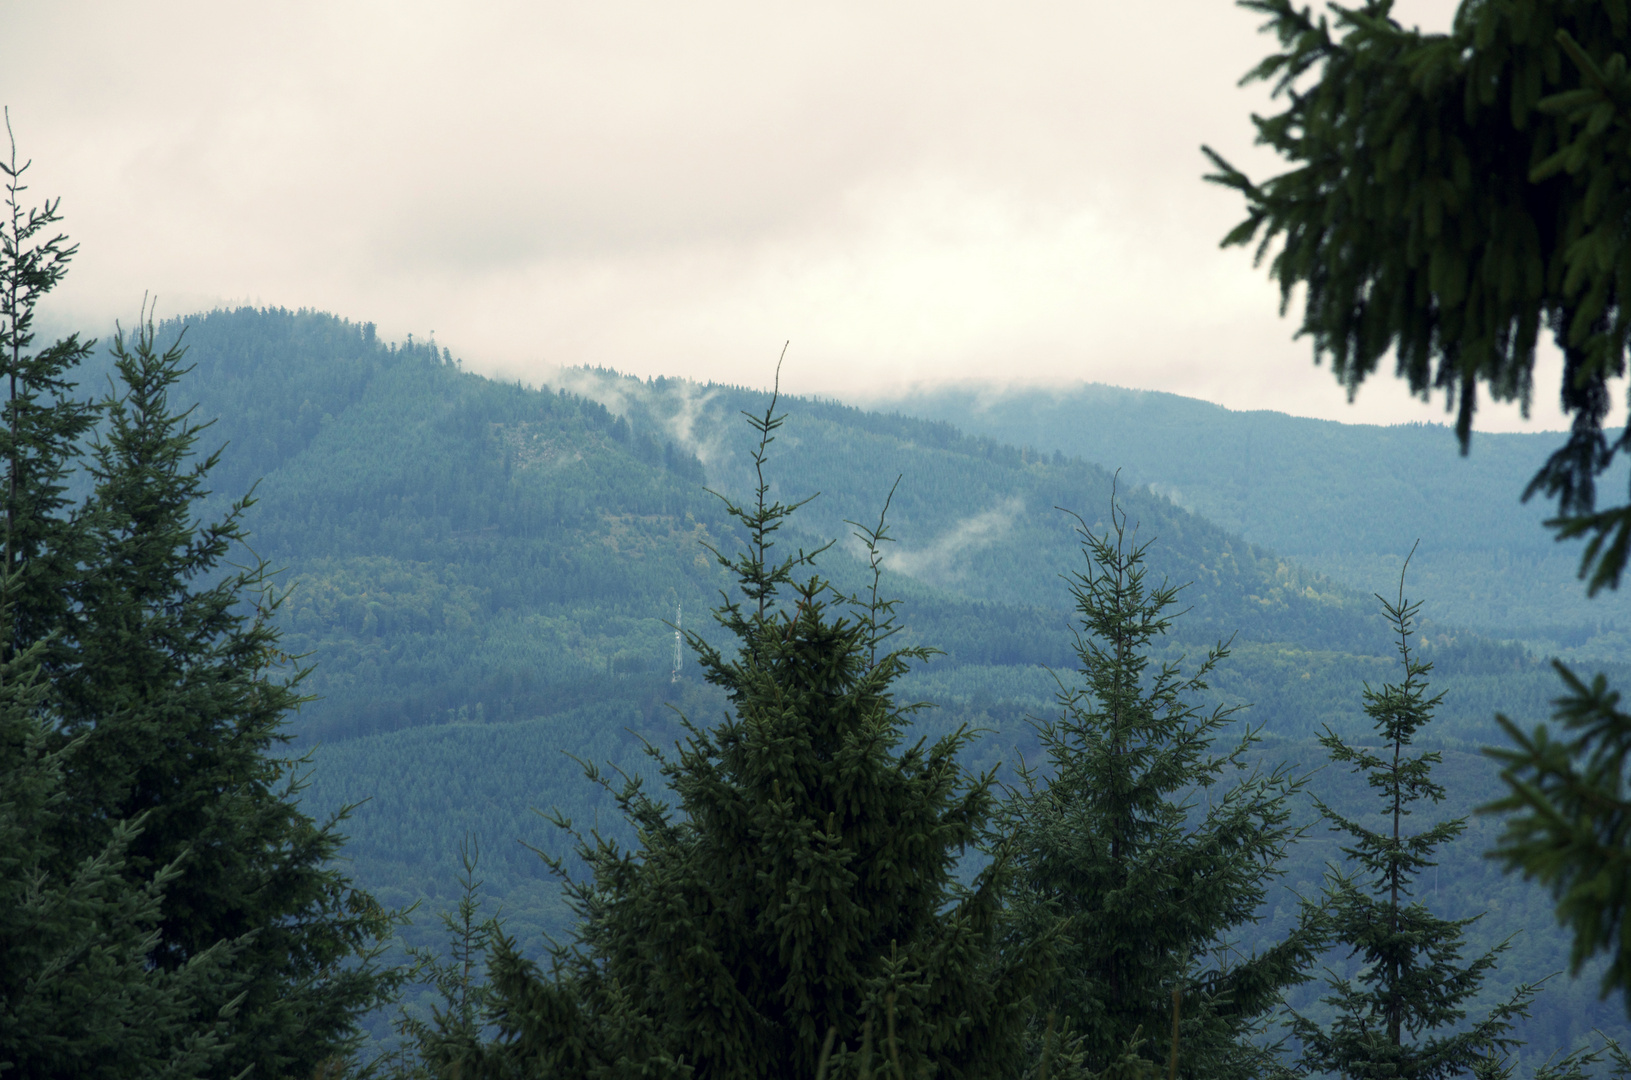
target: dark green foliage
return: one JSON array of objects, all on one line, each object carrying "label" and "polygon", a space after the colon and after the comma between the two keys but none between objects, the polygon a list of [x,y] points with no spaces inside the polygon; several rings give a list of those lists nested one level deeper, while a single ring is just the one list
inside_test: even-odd
[{"label": "dark green foliage", "polygon": [[[551,854],[571,857],[570,839],[553,830],[539,831],[532,806],[559,811],[626,843],[634,841],[609,794],[582,781],[581,772],[563,748],[585,759],[614,762],[632,773],[658,780],[634,733],[663,744],[675,738],[658,703],[649,717],[630,707],[583,710],[522,722],[421,727],[322,746],[303,806],[316,815],[372,795],[345,825],[351,837],[342,853],[348,873],[389,908],[422,900],[422,913],[456,907],[460,842],[467,833],[480,832],[486,911],[501,902],[507,931],[536,958],[545,932],[564,939],[576,923],[553,882],[517,838],[525,838]],[[1441,850],[1417,894],[1448,919],[1489,912],[1467,930],[1469,956],[1516,934],[1499,970],[1511,982],[1536,982],[1564,965],[1571,937],[1556,925],[1550,893],[1483,856],[1498,840],[1502,824],[1496,816],[1472,817],[1463,836]],[[1525,1064],[1624,1023],[1621,1001],[1598,1001],[1599,962],[1588,961],[1581,979],[1553,978],[1516,1031],[1526,1040]],[[1019,706],[995,696],[983,707],[953,704],[916,715],[912,737],[936,737],[961,725],[990,730],[966,751],[965,765],[984,769],[1023,753],[1038,762],[1035,735],[1023,717],[1045,715],[1045,702]],[[1239,950],[1264,949],[1284,939],[1299,923],[1298,893],[1311,898],[1320,891],[1326,863],[1342,860],[1337,836],[1320,828],[1292,847],[1284,866],[1286,888],[1271,888],[1256,924],[1239,928]],[[1501,788],[1498,766],[1471,746],[1429,742],[1445,758],[1433,775],[1448,791],[1440,817],[1469,815]],[[1347,815],[1370,815],[1374,799],[1363,780],[1329,768],[1316,773],[1308,789]],[[1380,685],[1392,672],[1379,668],[1339,671],[1319,680],[1309,699],[1342,698],[1361,721],[1360,679]],[[1266,765],[1283,760],[1312,771],[1324,761],[1325,751],[1311,739],[1281,739],[1269,734],[1254,756]],[[442,946],[444,936],[435,917],[419,917],[401,932],[404,940],[427,947]],[[1441,666],[1433,671],[1434,689],[1449,692],[1429,730],[1430,741],[1468,683],[1445,678]],[[697,696],[694,682],[676,703],[690,715],[718,715]],[[433,990],[415,988],[407,996],[419,1017],[442,1000]],[[392,1010],[368,1021],[376,1039],[388,1041]],[[1300,1009],[1318,999],[1317,984],[1306,984],[1291,996]],[[1491,692],[1483,715],[1486,724],[1500,696]],[[1227,675],[1237,664],[1238,652],[1215,671]],[[1287,677],[1298,687],[1308,686],[1294,667]],[[1294,821],[1314,820],[1305,803]],[[904,700],[933,696],[915,688]],[[1487,987],[1479,1007],[1495,999]],[[1344,711],[1332,723],[1348,724]]]},{"label": "dark green foliage", "polygon": [[[1558,663],[1565,686],[1554,720],[1571,737],[1553,741],[1544,725],[1528,736],[1504,715],[1498,719],[1518,748],[1494,751],[1512,793],[1488,809],[1514,812],[1496,853],[1506,865],[1550,886],[1558,900],[1558,918],[1575,933],[1570,966],[1577,973],[1586,957],[1603,950],[1611,957],[1602,991],[1631,986],[1631,944],[1625,931],[1631,815],[1624,793],[1631,742],[1631,719],[1617,708],[1619,698],[1600,673],[1589,684]],[[1631,81],[1623,51],[1607,54],[1600,26],[1560,26],[1555,41],[1580,75],[1580,88],[1544,98],[1539,107],[1562,128],[1557,147],[1531,172],[1535,180],[1559,182],[1565,173],[1585,195],[1568,207],[1565,286],[1578,299],[1566,329],[1579,357],[1578,395],[1600,416],[1607,409],[1606,376],[1622,374],[1631,315],[1621,297],[1631,285],[1631,248],[1626,227],[1631,218],[1631,175],[1625,162],[1631,145]],[[1559,524],[1561,537],[1590,537],[1583,562],[1596,564],[1590,589],[1617,585],[1631,549],[1631,508],[1594,509],[1592,473],[1630,446],[1631,431],[1611,443],[1591,426],[1577,423],[1574,436],[1532,486],[1557,496],[1567,514]],[[1628,37],[1624,6],[1605,5],[1617,47]]]},{"label": "dark green foliage", "polygon": [[[1283,940],[1243,956],[1233,950],[1237,937],[1254,922],[1295,836],[1291,800],[1302,785],[1283,766],[1260,772],[1248,761],[1257,734],[1229,735],[1235,707],[1202,708],[1210,674],[1229,649],[1219,644],[1188,677],[1173,663],[1151,664],[1152,643],[1168,631],[1178,588],[1147,585],[1146,550],[1129,536],[1124,514],[1113,503],[1104,535],[1080,528],[1086,566],[1067,575],[1079,621],[1074,643],[1083,683],[1060,682],[1060,718],[1038,725],[1049,773],[1021,767],[1021,782],[995,824],[1015,847],[1014,930],[1021,939],[1033,938],[1060,922],[1059,965],[1039,1008],[1054,1011],[1077,1041],[1089,1071],[1110,1075],[1129,1049],[1168,1064],[1174,990],[1182,991],[1178,1070],[1185,1076],[1236,1077],[1257,1076],[1271,1059],[1255,1038],[1287,988],[1302,983],[1320,945],[1318,924],[1305,912]],[[1211,750],[1221,736],[1235,743],[1225,754]]]},{"label": "dark green foliage", "polygon": [[[1631,1057],[1616,1038],[1603,1036],[1600,1041],[1588,1046],[1582,1046],[1566,1054],[1555,1055],[1535,1070],[1536,1080],[1585,1080],[1589,1077],[1600,1075],[1616,1080],[1627,1080],[1631,1075]],[[1494,1080],[1505,1080],[1511,1070],[1490,1070],[1486,1075],[1494,1074]],[[1609,1068],[1601,1073],[1596,1070],[1606,1061]]]},{"label": "dark green foliage", "polygon": [[[320,826],[297,809],[304,761],[281,756],[284,717],[301,701],[274,620],[278,603],[265,563],[251,556],[242,567],[244,502],[231,503],[213,523],[200,512],[214,458],[193,455],[202,427],[169,401],[181,370],[181,348],[158,351],[150,322],[113,344],[106,399],[81,401],[72,382],[90,347],[71,338],[32,352],[33,306],[61,279],[74,248],[49,234],[57,204],[24,211],[20,166],[6,164],[8,216],[0,230],[0,365],[5,395],[3,442],[5,559],[0,564],[0,664],[8,713],[3,767],[19,786],[6,828],[28,833],[2,885],[21,906],[7,914],[25,947],[8,973],[8,1040],[43,1070],[156,1076],[171,1063],[183,1075],[307,1075],[355,1045],[358,1017],[386,998],[397,979],[374,964],[375,944],[392,920],[331,865],[341,843],[333,822]],[[37,919],[38,940],[27,941],[26,919]]]},{"label": "dark green foliage", "polygon": [[177,859],[143,866],[130,853],[142,839],[145,816],[111,813],[87,818],[71,796],[75,780],[100,764],[86,739],[64,740],[58,680],[72,670],[71,583],[91,549],[82,516],[72,513],[65,487],[96,409],[70,398],[69,371],[91,347],[73,337],[32,352],[34,307],[62,278],[76,249],[47,231],[58,219],[55,201],[33,210],[23,207],[25,165],[17,165],[14,142],[10,159],[0,165],[6,177],[6,216],[0,227],[0,356],[6,399],[0,453],[4,460],[4,559],[0,561],[0,1073],[34,1077],[197,1075],[221,1062],[239,977],[229,969],[240,943],[217,940],[170,970],[153,970],[149,956],[159,942],[162,896],[181,876]]},{"label": "dark green foliage", "polygon": [[1341,850],[1351,867],[1332,870],[1325,893],[1332,941],[1359,969],[1349,976],[1332,973],[1324,1002],[1336,1016],[1324,1025],[1299,1014],[1291,1026],[1302,1047],[1302,1065],[1315,1071],[1356,1078],[1405,1077],[1431,1080],[1494,1068],[1518,1042],[1511,1033],[1537,987],[1523,984],[1477,1019],[1467,1022],[1468,1007],[1508,946],[1504,942],[1463,962],[1466,930],[1479,916],[1456,919],[1439,918],[1416,896],[1425,871],[1436,866],[1437,850],[1463,834],[1466,819],[1451,818],[1410,833],[1406,821],[1424,802],[1435,805],[1445,798],[1445,788],[1431,778],[1443,755],[1413,749],[1443,697],[1427,697],[1426,677],[1432,666],[1419,660],[1410,645],[1419,606],[1405,601],[1402,576],[1398,601],[1381,601],[1397,635],[1403,681],[1364,691],[1365,709],[1373,724],[1378,746],[1357,745],[1329,731],[1322,741],[1333,763],[1365,776],[1385,821],[1379,830],[1317,798],[1315,805],[1332,829],[1348,838]]},{"label": "dark green foliage", "polygon": [[296,808],[301,762],[280,756],[285,716],[299,703],[298,678],[275,674],[287,664],[272,617],[278,602],[263,562],[236,569],[228,561],[245,541],[239,503],[217,522],[200,525],[192,518],[213,460],[193,457],[200,426],[168,404],[183,356],[179,344],[160,354],[150,324],[112,347],[121,395],[104,402],[102,432],[86,467],[94,489],[78,518],[90,557],[61,587],[73,601],[73,617],[61,630],[74,664],[56,676],[52,699],[60,712],[59,739],[84,741],[83,757],[67,783],[70,807],[57,840],[67,858],[80,859],[108,842],[111,822],[139,817],[144,826],[126,850],[129,868],[140,880],[174,863],[180,869],[166,887],[151,963],[174,971],[224,941],[237,942],[234,966],[242,1002],[231,1026],[230,1073],[252,1065],[263,1075],[306,1074],[351,1045],[357,1017],[385,1000],[394,979],[368,962],[373,941],[390,927],[386,915],[331,864],[342,843],[332,823],[322,827]]},{"label": "dark green foliage", "polygon": [[[708,680],[724,690],[731,709],[711,731],[685,722],[686,740],[674,759],[658,759],[678,814],[631,779],[614,793],[638,840],[627,849],[597,833],[579,843],[592,876],[569,890],[582,921],[576,947],[554,949],[547,978],[504,941],[491,963],[500,1040],[478,1056],[488,1074],[533,1073],[566,1076],[815,1076],[826,1045],[828,1075],[851,1075],[862,1067],[863,1043],[898,1055],[910,1075],[985,1076],[1007,1072],[1020,1037],[1026,984],[1038,969],[1033,949],[1000,956],[995,939],[1002,869],[999,862],[965,890],[953,875],[960,856],[975,840],[991,806],[990,777],[971,780],[955,760],[967,733],[899,749],[910,707],[897,704],[890,686],[922,648],[875,651],[891,630],[888,604],[845,597],[816,575],[796,582],[815,554],[772,555],[778,533],[795,507],[772,498],[762,475],[766,449],[781,422],[772,405],[756,418],[758,483],[752,504],[725,504],[747,533],[746,551],[734,558],[717,554],[742,591],[715,612],[737,647],[727,655],[694,633],[688,637]],[[855,617],[828,614],[834,602],[861,608]],[[887,538],[880,528],[864,532],[872,552]]]},{"label": "dark green foliage", "polygon": [[[1259,139],[1291,161],[1292,169],[1258,186],[1214,154],[1215,180],[1243,193],[1250,215],[1224,243],[1258,243],[1260,257],[1281,239],[1271,270],[1287,301],[1298,283],[1309,287],[1301,327],[1347,388],[1356,389],[1392,348],[1399,348],[1400,373],[1418,394],[1440,387],[1459,401],[1462,438],[1470,428],[1480,379],[1498,399],[1528,398],[1534,349],[1545,303],[1563,299],[1546,288],[1555,235],[1557,191],[1531,187],[1527,172],[1538,159],[1533,141],[1548,138],[1534,111],[1546,83],[1562,76],[1549,25],[1560,13],[1604,6],[1565,2],[1526,6],[1537,18],[1526,28],[1511,17],[1512,4],[1483,4],[1471,19],[1464,12],[1452,37],[1408,32],[1391,19],[1392,0],[1334,9],[1336,27],[1285,0],[1246,0],[1241,6],[1266,16],[1283,49],[1260,63],[1247,78],[1268,81],[1289,101],[1283,113],[1256,120]],[[1311,74],[1316,77],[1306,90],[1291,87]],[[1486,23],[1475,44],[1473,21]]]},{"label": "dark green foliage", "polygon": [[1530,178],[1534,183],[1563,185],[1568,194],[1559,199],[1562,292],[1569,300],[1550,312],[1559,341],[1568,345],[1563,402],[1577,416],[1571,438],[1531,483],[1525,497],[1539,490],[1557,499],[1562,512],[1554,523],[1560,538],[1589,537],[1582,560],[1582,575],[1595,563],[1589,586],[1593,594],[1606,584],[1617,587],[1631,549],[1631,506],[1595,508],[1595,481],[1616,456],[1631,450],[1631,433],[1623,429],[1612,442],[1601,429],[1609,407],[1608,378],[1624,374],[1631,315],[1624,302],[1631,289],[1631,172],[1626,159],[1631,147],[1631,81],[1623,49],[1631,37],[1624,3],[1612,3],[1560,20],[1552,43],[1568,56],[1566,83],[1578,87],[1544,97],[1536,106],[1556,130],[1549,157],[1531,167]]},{"label": "dark green foliage", "polygon": [[[1502,776],[1511,793],[1484,809],[1511,814],[1494,854],[1508,867],[1549,887],[1558,901],[1557,916],[1574,934],[1570,969],[1577,975],[1586,959],[1599,952],[1607,952],[1610,963],[1603,977],[1602,992],[1631,985],[1631,931],[1626,912],[1631,900],[1631,869],[1626,852],[1631,848],[1631,794],[1626,791],[1627,766],[1631,756],[1631,717],[1619,709],[1620,697],[1600,674],[1588,684],[1563,665],[1555,664],[1567,691],[1558,701],[1556,719],[1565,737],[1554,739],[1543,724],[1530,736],[1504,715],[1497,717],[1516,747],[1487,751],[1504,765]],[[1631,995],[1624,1003],[1631,1011]]]},{"label": "dark green foliage", "polygon": [[1624,432],[1610,445],[1602,427],[1610,405],[1607,380],[1622,374],[1631,319],[1620,296],[1630,280],[1624,144],[1628,137],[1623,50],[1631,35],[1623,2],[1464,3],[1448,36],[1407,31],[1391,18],[1392,0],[1371,0],[1354,9],[1335,8],[1335,26],[1286,0],[1243,0],[1241,6],[1267,16],[1283,47],[1251,72],[1289,100],[1283,113],[1256,120],[1259,138],[1289,160],[1294,168],[1259,185],[1208,150],[1218,171],[1209,178],[1242,192],[1250,213],[1225,244],[1259,243],[1259,258],[1281,240],[1271,268],[1287,303],[1295,286],[1307,288],[1301,331],[1351,393],[1396,349],[1399,373],[1419,395],[1441,388],[1456,404],[1463,447],[1470,436],[1480,381],[1496,399],[1529,401],[1537,337],[1549,327],[1566,355],[1561,401],[1575,429],[1529,486],[1556,498],[1565,535],[1596,534],[1581,572],[1594,568],[1592,588],[1618,581],[1631,541],[1631,511],[1595,512],[1595,479],[1629,443]]},{"label": "dark green foliage", "polygon": [[433,1001],[429,1017],[414,1015],[404,1007],[394,1027],[402,1042],[378,1063],[391,1076],[406,1080],[429,1076],[457,1075],[461,1066],[479,1055],[485,1016],[495,1003],[493,989],[486,979],[486,960],[502,938],[503,928],[498,915],[480,918],[482,882],[474,877],[479,861],[479,845],[467,835],[460,843],[459,894],[454,911],[439,912],[447,948],[411,947],[406,952],[413,965],[407,980],[429,986],[439,1000]]},{"label": "dark green foliage", "polygon": [[141,836],[143,821],[119,821],[105,831],[105,843],[66,865],[53,841],[71,808],[64,794],[64,774],[84,764],[85,742],[57,745],[43,709],[48,684],[38,678],[38,649],[0,665],[0,1076],[23,1078],[195,1077],[218,1067],[237,1002],[234,998],[236,945],[221,941],[172,970],[154,970],[148,957],[158,942],[161,898],[181,873],[178,865],[163,866],[147,876],[133,874],[128,852]]},{"label": "dark green foliage", "polygon": [[76,334],[34,350],[34,309],[42,297],[63,280],[78,246],[49,231],[59,220],[58,201],[46,200],[38,209],[24,206],[26,163],[18,166],[14,141],[10,142],[10,163],[0,163],[6,182],[5,220],[0,229],[0,364],[4,365],[5,425],[0,432],[0,457],[4,463],[4,577],[0,581],[0,600],[9,605],[11,630],[3,646],[6,657],[45,641],[43,660],[50,670],[61,670],[66,642],[51,639],[67,622],[71,601],[62,587],[88,553],[83,529],[77,521],[66,489],[83,440],[96,420],[95,406],[74,397],[73,370],[89,356],[94,343],[80,341]]},{"label": "dark green foliage", "polygon": [[[1631,551],[1631,505],[1597,508],[1597,479],[1631,447],[1631,426],[1611,441],[1602,427],[1611,405],[1607,381],[1623,374],[1631,320],[1631,198],[1625,150],[1631,143],[1631,82],[1624,57],[1631,27],[1624,2],[1560,1],[1463,3],[1449,36],[1407,32],[1390,18],[1391,0],[1371,0],[1356,10],[1335,9],[1338,29],[1283,0],[1242,0],[1242,6],[1267,15],[1283,46],[1249,76],[1273,81],[1290,103],[1278,116],[1256,120],[1260,138],[1295,164],[1293,169],[1258,186],[1213,153],[1214,179],[1243,193],[1249,215],[1224,244],[1260,241],[1259,257],[1281,239],[1271,270],[1287,301],[1296,285],[1307,287],[1302,328],[1352,393],[1389,351],[1397,350],[1399,372],[1419,394],[1438,386],[1459,403],[1458,430],[1466,448],[1480,380],[1496,398],[1528,400],[1538,331],[1546,325],[1565,354],[1561,405],[1575,418],[1570,436],[1533,478],[1524,497],[1543,492],[1558,503],[1552,524],[1561,538],[1588,538],[1579,571],[1592,592],[1617,587]],[[1509,864],[1568,888],[1550,851],[1522,839],[1550,832],[1553,846],[1586,850],[1599,843],[1624,779],[1623,762],[1594,772],[1599,788],[1565,830],[1538,795],[1503,804],[1517,811]],[[1602,947],[1619,909],[1605,897],[1575,893],[1564,915],[1578,931],[1576,957]],[[1538,731],[1510,762],[1509,775],[1587,775],[1594,767],[1562,763],[1557,747]],[[1572,744],[1582,755],[1629,738],[1612,713],[1598,712],[1597,732]],[[1583,715],[1566,704],[1558,719],[1567,727]],[[1622,866],[1631,837],[1613,836]],[[1631,968],[1620,967],[1617,985],[1631,988]],[[1567,700],[1581,695],[1571,676]]]}]

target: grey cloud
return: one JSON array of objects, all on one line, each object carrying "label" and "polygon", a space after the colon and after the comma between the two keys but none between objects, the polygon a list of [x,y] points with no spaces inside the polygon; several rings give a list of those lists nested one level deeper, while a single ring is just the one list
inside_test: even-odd
[{"label": "grey cloud", "polygon": [[[1215,249],[1241,210],[1230,195],[1201,185],[1203,140],[1262,170],[1274,166],[1252,147],[1248,111],[1263,106],[1262,92],[1234,90],[1238,77],[1269,48],[1250,15],[1221,0],[1150,3],[1056,0],[1020,7],[970,3],[763,5],[740,0],[472,3],[301,0],[253,7],[179,0],[132,5],[26,0],[7,4],[0,69],[24,153],[36,158],[35,193],[61,195],[81,259],[56,301],[59,315],[99,324],[154,292],[174,303],[251,302],[323,308],[378,323],[388,336],[433,332],[477,369],[539,378],[562,364],[758,384],[769,352],[790,336],[789,389],[840,395],[956,378],[1051,383],[1088,379],[1188,393],[1228,404],[1367,420],[1437,417],[1390,387],[1369,387],[1352,408],[1276,315],[1276,295],[1244,253]],[[1449,0],[1400,4],[1406,20],[1445,21]],[[54,67],[64,55],[76,60],[69,79]]]}]

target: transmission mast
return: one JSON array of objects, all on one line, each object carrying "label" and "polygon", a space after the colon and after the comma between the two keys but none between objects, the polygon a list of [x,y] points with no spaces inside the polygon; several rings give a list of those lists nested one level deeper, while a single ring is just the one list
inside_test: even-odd
[{"label": "transmission mast", "polygon": [[677,604],[675,621],[673,663],[671,683],[679,682],[683,656],[682,651],[682,604]]}]

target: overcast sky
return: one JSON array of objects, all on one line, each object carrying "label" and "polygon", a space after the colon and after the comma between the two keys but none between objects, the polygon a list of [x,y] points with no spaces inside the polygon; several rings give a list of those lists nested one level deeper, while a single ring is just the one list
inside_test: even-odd
[{"label": "overcast sky", "polygon": [[[791,339],[785,386],[849,399],[943,379],[1057,384],[1085,380],[1184,393],[1228,405],[1358,421],[1443,420],[1442,404],[1413,402],[1390,377],[1366,388],[1353,406],[1278,315],[1277,294],[1246,252],[1216,247],[1242,210],[1234,195],[1201,183],[1203,141],[1261,173],[1275,164],[1253,148],[1248,114],[1266,98],[1235,83],[1272,43],[1228,0],[998,3],[529,2],[102,2],[0,0],[0,89],[38,195],[57,195],[81,253],[51,312],[98,327],[156,293],[164,315],[238,303],[318,308],[377,325],[386,337],[433,335],[476,370],[537,379],[563,363],[765,385],[782,341]],[[1555,364],[1543,373],[1532,421],[1489,407],[1480,422],[1494,429],[1557,427]],[[1449,0],[1404,0],[1401,17],[1434,29],[1449,24]]]}]

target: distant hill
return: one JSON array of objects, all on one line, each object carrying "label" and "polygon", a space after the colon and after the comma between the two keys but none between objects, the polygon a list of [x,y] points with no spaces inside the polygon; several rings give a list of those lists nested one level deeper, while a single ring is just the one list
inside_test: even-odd
[{"label": "distant hill", "polygon": [[[571,372],[569,388],[531,389],[470,374],[432,344],[384,345],[368,327],[313,313],[239,310],[189,320],[191,373],[183,385],[226,445],[215,488],[224,495],[259,484],[250,522],[259,551],[288,567],[290,645],[318,660],[302,731],[326,740],[474,716],[496,721],[543,715],[613,698],[660,702],[671,685],[672,620],[678,608],[698,627],[725,581],[700,544],[729,549],[734,540],[718,502],[703,485],[741,499],[748,490],[748,430],[737,413],[764,408],[764,393],[679,380],[638,381],[606,372]],[[1111,503],[1112,473],[1077,457],[1029,452],[943,424],[796,398],[782,401],[789,418],[774,448],[769,474],[777,498],[821,495],[797,516],[792,543],[842,542],[823,564],[839,581],[859,585],[849,521],[874,521],[896,479],[891,565],[912,639],[946,650],[926,674],[951,687],[964,667],[984,672],[979,681],[1043,687],[1039,666],[1068,660],[1068,594],[1058,575],[1080,562],[1070,509],[1100,527]],[[1238,633],[1241,643],[1294,645],[1330,657],[1386,655],[1387,645],[1368,601],[1126,479],[1119,495],[1159,573],[1189,584],[1180,636],[1191,645]]]},{"label": "distant hill", "polygon": [[[866,407],[946,421],[965,431],[1046,453],[1059,451],[1110,467],[1239,535],[1362,592],[1372,592],[1393,576],[1416,538],[1423,542],[1412,566],[1412,580],[1436,619],[1587,659],[1622,660],[1631,655],[1631,623],[1623,597],[1608,595],[1589,602],[1576,578],[1579,545],[1557,545],[1541,524],[1551,511],[1544,498],[1521,503],[1522,490],[1559,440],[1556,434],[1475,433],[1470,454],[1461,458],[1451,429],[1426,423],[1384,427],[1300,418],[1267,411],[1235,411],[1178,395],[1086,384],[1058,389],[941,388],[867,401]],[[1624,490],[1624,475],[1616,475],[1603,490]]]}]

